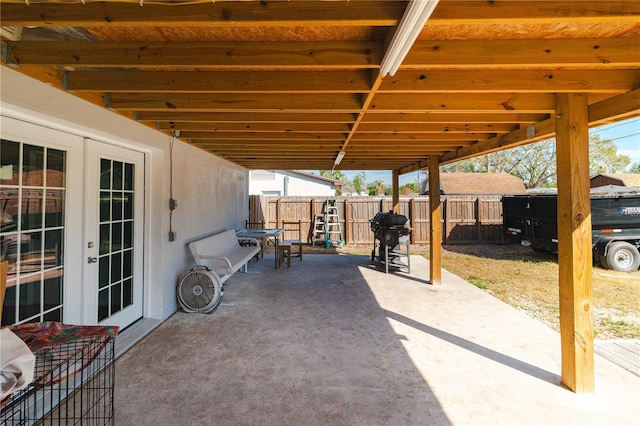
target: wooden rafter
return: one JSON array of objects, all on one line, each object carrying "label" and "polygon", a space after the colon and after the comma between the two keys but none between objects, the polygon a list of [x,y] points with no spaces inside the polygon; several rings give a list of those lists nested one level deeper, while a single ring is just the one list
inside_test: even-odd
[{"label": "wooden rafter", "polygon": [[[344,2],[317,2],[299,1],[293,2],[294,7],[279,1],[247,2],[191,2],[184,4],[165,2],[143,2],[144,7],[139,7],[140,0],[102,2],[81,4],[82,0],[54,4],[47,2],[31,1],[28,8],[21,0],[3,0],[3,22],[7,25],[87,26],[91,27],[120,25],[149,26],[169,25],[190,26],[208,26],[212,27],[278,25],[290,27],[307,25],[346,26],[392,26],[397,24],[406,6],[406,2],[386,1],[359,1],[348,4]],[[430,19],[429,25],[468,24],[480,24],[487,21],[515,23],[548,22],[603,22],[637,21],[640,14],[632,2],[622,0],[592,1],[582,1],[578,8],[573,0],[558,0],[551,2],[528,0],[516,2],[505,0],[495,0],[478,7],[478,1],[443,0]]]},{"label": "wooden rafter", "polygon": [[246,41],[238,42],[127,42],[57,41],[41,42],[23,41],[15,42],[6,40],[3,44],[6,64],[19,66],[32,65],[45,65],[65,67],[125,68],[190,67],[200,70],[204,67],[220,69],[249,69],[253,71],[261,69],[275,70],[282,69],[299,69],[364,68],[374,68],[381,60],[384,52],[382,42],[371,41],[257,42]]}]

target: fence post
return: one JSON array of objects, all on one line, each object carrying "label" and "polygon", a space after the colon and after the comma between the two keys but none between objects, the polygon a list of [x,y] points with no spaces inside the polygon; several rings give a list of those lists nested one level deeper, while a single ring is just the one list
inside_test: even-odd
[{"label": "fence post", "polygon": [[409,202],[409,206],[408,210],[409,220],[411,228],[410,233],[410,243],[415,243],[415,226],[414,222],[415,210],[415,199],[416,198],[412,197]]},{"label": "fence post", "polygon": [[352,218],[352,210],[353,206],[349,203],[349,199],[345,197],[345,220],[344,233],[343,237],[344,241],[345,246],[350,240],[350,233],[353,227]]},{"label": "fence post", "polygon": [[475,204],[476,214],[476,234],[477,242],[483,242],[481,241],[482,231],[482,208],[480,204],[480,197],[477,197],[476,200]]},{"label": "fence post", "polygon": [[443,219],[442,218],[443,224],[443,243],[446,244],[449,242],[449,222],[448,215],[449,217],[448,206],[448,199],[445,195],[442,200],[442,207],[443,215],[442,213]]}]

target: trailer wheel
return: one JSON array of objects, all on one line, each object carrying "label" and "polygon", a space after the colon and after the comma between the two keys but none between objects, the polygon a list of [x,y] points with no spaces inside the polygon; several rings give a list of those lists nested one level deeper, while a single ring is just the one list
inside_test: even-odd
[{"label": "trailer wheel", "polygon": [[623,272],[634,272],[640,265],[640,254],[637,248],[626,242],[621,241],[610,244],[607,255],[600,258],[602,264],[605,268]]}]

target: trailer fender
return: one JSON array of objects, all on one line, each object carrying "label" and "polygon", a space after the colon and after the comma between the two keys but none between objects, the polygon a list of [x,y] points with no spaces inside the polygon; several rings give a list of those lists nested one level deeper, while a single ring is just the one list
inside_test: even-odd
[{"label": "trailer fender", "polygon": [[594,258],[602,257],[606,256],[608,249],[609,244],[615,240],[610,237],[604,237],[599,239],[593,243],[593,252]]}]

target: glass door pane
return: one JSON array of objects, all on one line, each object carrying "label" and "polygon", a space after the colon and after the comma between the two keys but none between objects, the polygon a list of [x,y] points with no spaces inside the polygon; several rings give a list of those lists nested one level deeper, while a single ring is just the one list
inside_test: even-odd
[{"label": "glass door pane", "polygon": [[6,295],[3,307],[2,325],[30,322],[63,320],[65,267],[63,256],[64,252],[67,151],[8,140],[0,139],[0,234],[1,260],[7,260],[9,264]]},{"label": "glass door pane", "polygon": [[98,314],[98,323],[106,319],[133,304],[133,291],[132,282],[133,276],[132,259],[134,254],[133,235],[135,220],[134,199],[135,195],[133,186],[136,164],[104,158],[100,159],[100,209],[99,237]]}]

